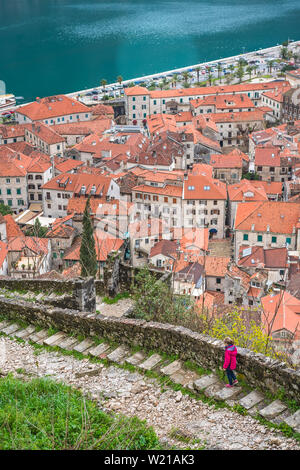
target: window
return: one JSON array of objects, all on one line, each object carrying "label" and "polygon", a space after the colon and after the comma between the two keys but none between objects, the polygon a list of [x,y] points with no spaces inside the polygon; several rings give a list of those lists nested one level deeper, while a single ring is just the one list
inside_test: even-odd
[{"label": "window", "polygon": [[17,188],[17,195],[20,195],[21,193],[21,188]]},{"label": "window", "polygon": [[154,105],[156,105],[156,100],[154,100]]},{"label": "window", "polygon": [[134,106],[133,104],[132,109],[135,110],[136,108],[135,104]]},{"label": "window", "polygon": [[20,183],[20,178],[16,178],[16,183]]},{"label": "window", "polygon": [[272,236],[272,243],[277,243],[277,237],[276,236]]},{"label": "window", "polygon": [[216,278],[216,283],[219,284],[221,283],[221,278]]},{"label": "window", "polygon": [[10,184],[10,178],[7,178],[6,181],[7,184]]},{"label": "window", "polygon": [[263,238],[263,236],[262,235],[258,235],[257,237],[257,241],[260,242],[262,242]]},{"label": "window", "polygon": [[248,241],[248,234],[244,234],[243,236],[243,240],[246,241]]},{"label": "window", "polygon": [[11,189],[7,189],[7,195],[11,195]]},{"label": "window", "polygon": [[146,101],[146,96],[143,96],[143,101]]},{"label": "window", "polygon": [[291,244],[291,239],[292,238],[288,237],[286,239],[286,244],[292,245]]},{"label": "window", "polygon": [[133,114],[133,118],[136,118],[136,114]]}]

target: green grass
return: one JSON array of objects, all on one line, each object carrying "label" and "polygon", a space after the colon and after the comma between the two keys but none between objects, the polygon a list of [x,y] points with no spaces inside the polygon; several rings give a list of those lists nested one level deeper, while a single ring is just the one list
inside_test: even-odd
[{"label": "green grass", "polygon": [[108,297],[107,296],[103,297],[102,301],[107,304],[114,304],[118,302],[118,301],[122,299],[129,298],[130,296],[131,295],[127,292],[117,294],[115,297],[112,298]]},{"label": "green grass", "polygon": [[101,411],[93,401],[84,398],[80,392],[65,385],[56,383],[48,379],[35,379],[25,383],[9,375],[0,381],[0,450],[81,450],[92,449],[99,450],[103,449],[110,450],[160,449],[159,441],[153,429],[147,426],[146,422],[135,417],[131,418],[123,416],[108,415]]}]

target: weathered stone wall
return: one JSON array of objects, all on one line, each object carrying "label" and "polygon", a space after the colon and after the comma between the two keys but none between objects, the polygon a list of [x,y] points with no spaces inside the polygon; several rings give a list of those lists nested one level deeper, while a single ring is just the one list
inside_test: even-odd
[{"label": "weathered stone wall", "polygon": [[[129,346],[139,346],[146,350],[156,350],[172,355],[178,355],[183,361],[190,360],[203,367],[213,370],[222,368],[223,363],[224,349],[222,341],[197,333],[182,327],[128,318],[108,318],[96,314],[65,309],[51,308],[22,301],[16,303],[10,299],[0,299],[0,310],[3,315],[13,320],[22,320],[45,327],[53,327],[69,333],[75,333],[102,338],[104,337]],[[300,370],[289,369],[286,364],[242,348],[238,348],[237,371],[245,376],[246,381],[253,387],[274,393],[283,388],[287,397],[295,400],[300,403]]]},{"label": "weathered stone wall", "polygon": [[74,287],[74,279],[70,280],[60,280],[38,279],[24,279],[6,278],[4,279],[0,279],[0,288],[8,289],[14,291],[14,290],[21,291],[43,292],[47,292],[68,293],[73,291]]}]

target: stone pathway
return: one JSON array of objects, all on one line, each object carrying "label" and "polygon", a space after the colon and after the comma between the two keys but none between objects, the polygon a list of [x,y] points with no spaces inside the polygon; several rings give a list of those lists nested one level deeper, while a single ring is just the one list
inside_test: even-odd
[{"label": "stone pathway", "polygon": [[[42,351],[38,356],[34,354],[34,347],[27,343],[19,343],[3,335],[0,340],[5,350],[5,359],[0,365],[3,373],[19,371],[23,375],[49,376],[81,389],[96,399],[103,408],[131,416],[135,415],[153,425],[159,437],[182,447],[187,445],[169,436],[178,433],[182,438],[197,439],[209,448],[232,449],[300,449],[300,445],[292,439],[288,439],[276,430],[270,430],[251,417],[257,413],[275,423],[286,422],[296,431],[300,432],[300,412],[291,413],[284,404],[277,400],[270,404],[266,402],[264,397],[257,390],[245,395],[240,387],[226,388],[214,374],[199,377],[195,372],[185,369],[181,361],[166,361],[158,353],[148,357],[145,352],[133,353],[123,345],[112,347],[105,343],[96,344],[89,338],[79,341],[62,332],[58,332],[50,336],[46,330],[32,332],[32,326],[22,328],[15,323],[4,321],[0,324],[0,332],[13,336],[43,344],[80,352],[85,355],[87,359],[79,360],[72,356],[65,356],[56,352]],[[225,408],[218,410],[201,401],[166,387],[163,392],[157,379],[149,379],[143,373],[150,370],[168,376],[171,380],[197,392],[202,392],[207,396],[233,405],[238,404],[244,407],[251,416],[244,416]],[[113,365],[106,367],[100,363],[89,363],[89,356],[107,359]],[[116,367],[112,363],[123,364],[134,364],[137,370],[133,372]]]}]

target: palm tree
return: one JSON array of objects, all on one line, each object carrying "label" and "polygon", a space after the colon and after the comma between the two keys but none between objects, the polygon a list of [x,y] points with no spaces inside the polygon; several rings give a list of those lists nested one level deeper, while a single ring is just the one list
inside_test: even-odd
[{"label": "palm tree", "polygon": [[211,67],[208,67],[207,70],[208,76],[208,80],[211,87],[213,75],[212,74]]},{"label": "palm tree", "polygon": [[101,81],[101,85],[105,90],[105,86],[107,85],[107,80],[106,79],[102,79]]},{"label": "palm tree", "polygon": [[186,71],[182,73],[182,75],[184,79],[185,85],[188,85],[188,81],[190,77],[190,74]]},{"label": "palm tree", "polygon": [[200,67],[196,67],[195,70],[197,74],[197,81],[199,84],[200,70],[201,70]]},{"label": "palm tree", "polygon": [[272,71],[272,68],[274,64],[275,61],[274,60],[270,60],[268,64],[269,73],[273,72]]},{"label": "palm tree", "polygon": [[253,67],[253,72],[254,70],[255,75],[257,75],[258,65],[255,64]]},{"label": "palm tree", "polygon": [[222,66],[219,62],[217,66],[218,80],[220,80],[220,75],[222,71]]},{"label": "palm tree", "polygon": [[174,83],[174,85],[176,89],[176,85],[178,80],[178,74],[174,74],[172,80],[172,86]]},{"label": "palm tree", "polygon": [[250,76],[250,80],[251,80],[253,69],[253,67],[252,66],[248,66],[246,69],[246,71],[249,75]]},{"label": "palm tree", "polygon": [[117,78],[117,81],[120,85],[122,83],[123,79],[123,78],[120,74]]},{"label": "palm tree", "polygon": [[239,82],[240,84],[245,73],[244,71],[244,67],[241,65],[240,65],[237,70],[235,76],[236,74],[236,76],[239,80]]}]

